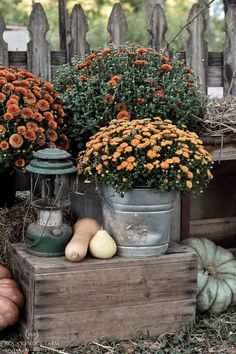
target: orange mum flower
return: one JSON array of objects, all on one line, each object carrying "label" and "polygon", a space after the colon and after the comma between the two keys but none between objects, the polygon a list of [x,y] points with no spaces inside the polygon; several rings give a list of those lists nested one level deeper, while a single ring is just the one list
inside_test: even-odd
[{"label": "orange mum flower", "polygon": [[148,61],[146,60],[137,60],[133,63],[136,65],[140,66],[144,66],[148,64]]},{"label": "orange mum flower", "polygon": [[188,180],[186,181],[186,185],[190,190],[192,187],[192,182]]},{"label": "orange mum flower", "polygon": [[19,87],[28,88],[30,87],[30,83],[28,81],[24,80],[16,80],[12,82],[12,84]]},{"label": "orange mum flower", "polygon": [[30,129],[26,129],[25,134],[24,132],[24,136],[27,140],[31,141],[35,141],[36,139],[36,134],[34,130]]},{"label": "orange mum flower", "polygon": [[5,94],[0,92],[0,102],[4,102],[6,99],[6,95]]},{"label": "orange mum flower", "polygon": [[134,156],[130,156],[127,158],[127,162],[128,162],[132,163],[136,160]]},{"label": "orange mum flower", "polygon": [[62,107],[60,105],[58,109],[58,114],[62,117],[66,116],[65,115],[65,113]]},{"label": "orange mum flower", "polygon": [[37,103],[37,107],[42,111],[47,111],[49,108],[49,104],[46,100],[42,99],[40,99]]},{"label": "orange mum flower", "polygon": [[140,104],[144,103],[144,98],[137,98],[136,101],[139,105]]},{"label": "orange mum flower", "polygon": [[23,159],[19,159],[15,161],[15,165],[18,167],[22,167],[21,168],[25,166],[25,160]]},{"label": "orange mum flower", "polygon": [[41,122],[44,118],[39,112],[35,112],[34,114],[34,118],[38,121]]},{"label": "orange mum flower", "polygon": [[7,141],[4,140],[0,142],[0,149],[3,150],[7,150],[9,147],[9,145]]},{"label": "orange mum flower", "polygon": [[7,111],[7,112],[13,114],[11,115],[16,116],[20,113],[20,109],[19,106],[15,104],[12,104],[8,106]]},{"label": "orange mum flower", "polygon": [[43,116],[49,121],[54,119],[54,116],[51,112],[47,111],[48,112],[44,112]]},{"label": "orange mum flower", "polygon": [[170,59],[168,58],[170,57],[164,56],[162,58],[161,56],[161,61],[165,63],[168,63]]},{"label": "orange mum flower", "polygon": [[110,103],[114,100],[114,96],[109,94],[108,94],[104,96],[104,100],[106,103]]},{"label": "orange mum flower", "polygon": [[141,54],[143,54],[147,53],[148,49],[146,48],[141,47],[143,48],[138,48],[136,51]]},{"label": "orange mum flower", "polygon": [[164,98],[165,97],[165,93],[163,89],[157,89],[153,92],[153,96],[159,96],[160,98]]},{"label": "orange mum flower", "polygon": [[54,102],[54,98],[49,94],[44,94],[43,97],[45,100],[52,104]]},{"label": "orange mum flower", "polygon": [[18,94],[20,93],[21,94],[25,96],[27,93],[27,89],[23,87],[15,87],[14,92]]},{"label": "orange mum flower", "polygon": [[53,120],[49,120],[48,122],[48,126],[53,129],[56,129],[57,127],[57,122]]},{"label": "orange mum flower", "polygon": [[3,84],[7,83],[7,81],[4,77],[0,77],[0,85],[5,85]]},{"label": "orange mum flower", "polygon": [[14,85],[10,83],[5,84],[2,88],[2,92],[6,94],[9,94],[12,90],[13,92],[14,86]]},{"label": "orange mum flower", "polygon": [[116,87],[118,83],[118,81],[114,80],[109,80],[107,83],[108,86],[111,87]]},{"label": "orange mum flower", "polygon": [[180,163],[180,158],[178,157],[173,157],[172,159],[174,163]]},{"label": "orange mum flower", "polygon": [[132,144],[135,148],[139,143],[140,145],[140,140],[136,139],[132,139],[131,142],[131,146]]},{"label": "orange mum flower", "polygon": [[56,131],[52,129],[50,129],[46,131],[46,136],[49,141],[54,142],[57,140],[58,136]]},{"label": "orange mum flower", "polygon": [[144,165],[148,170],[152,170],[154,167],[155,166],[151,163],[148,163]]},{"label": "orange mum flower", "polygon": [[160,167],[163,169],[169,169],[169,163],[165,161],[163,161],[162,163],[161,161]]},{"label": "orange mum flower", "polygon": [[12,104],[16,104],[18,107],[18,100],[11,98],[6,102],[6,107],[7,107]]},{"label": "orange mum flower", "polygon": [[40,134],[39,138],[37,140],[37,144],[40,146],[44,146],[46,141],[46,137],[45,134]]},{"label": "orange mum flower", "polygon": [[5,74],[6,79],[12,81],[16,79],[16,75],[13,73],[9,71]]},{"label": "orange mum flower", "polygon": [[107,55],[108,54],[113,50],[109,48],[105,48],[107,49],[102,50],[102,55]]},{"label": "orange mum flower", "polygon": [[37,123],[33,122],[28,122],[26,125],[27,129],[32,130],[36,132],[37,132],[39,128]]},{"label": "orange mum flower", "polygon": [[25,103],[30,105],[31,104],[35,103],[36,102],[36,98],[34,94],[30,92],[27,92],[24,98]]},{"label": "orange mum flower", "polygon": [[32,118],[34,114],[33,113],[32,109],[27,107],[26,107],[22,109],[21,112],[21,116],[24,118]]},{"label": "orange mum flower", "polygon": [[54,85],[52,83],[48,82],[44,82],[43,86],[48,90],[51,91],[55,90],[54,89]]},{"label": "orange mum flower", "polygon": [[150,159],[155,159],[153,158],[157,157],[157,152],[154,150],[148,150],[147,155]]},{"label": "orange mum flower", "polygon": [[13,99],[19,101],[20,99],[20,97],[19,96],[15,94],[11,94],[9,98],[9,100]]},{"label": "orange mum flower", "polygon": [[12,120],[14,116],[12,116],[14,115],[8,112],[6,112],[3,116],[4,120],[8,121]]},{"label": "orange mum flower", "polygon": [[22,136],[16,133],[14,134],[12,134],[9,139],[9,143],[12,147],[16,149],[20,148],[23,144],[24,140],[23,140]]},{"label": "orange mum flower", "polygon": [[162,71],[171,71],[173,67],[171,65],[167,64],[162,64],[160,67]]},{"label": "orange mum flower", "polygon": [[127,112],[129,111],[123,110],[122,110],[117,114],[117,118],[120,119],[125,118],[129,119],[131,115]]},{"label": "orange mum flower", "polygon": [[24,126],[18,126],[17,129],[17,133],[24,135],[25,131],[26,131],[26,127]]},{"label": "orange mum flower", "polygon": [[4,125],[0,125],[0,136],[5,136],[6,131],[6,127]]}]

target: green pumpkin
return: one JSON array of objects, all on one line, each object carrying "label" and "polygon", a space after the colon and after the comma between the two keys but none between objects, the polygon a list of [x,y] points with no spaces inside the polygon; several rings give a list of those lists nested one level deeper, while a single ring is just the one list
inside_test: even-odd
[{"label": "green pumpkin", "polygon": [[183,244],[192,248],[198,256],[198,267],[197,290],[197,309],[200,312],[208,311],[214,314],[218,314],[225,311],[230,304],[236,304],[236,261],[232,253],[228,250],[216,245],[211,241],[205,238],[190,237],[182,242]]}]

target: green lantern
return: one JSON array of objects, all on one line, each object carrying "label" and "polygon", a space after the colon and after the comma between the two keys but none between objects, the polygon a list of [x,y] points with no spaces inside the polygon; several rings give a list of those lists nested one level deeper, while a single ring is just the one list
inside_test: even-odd
[{"label": "green lantern", "polygon": [[[31,206],[37,208],[37,221],[29,225],[26,234],[26,242],[30,253],[41,256],[60,256],[64,255],[64,250],[72,235],[72,228],[67,224],[63,222],[63,209],[68,206],[72,177],[76,173],[76,168],[70,159],[71,155],[67,152],[56,148],[48,148],[34,152],[34,158],[26,168],[27,171],[31,173]],[[38,196],[36,192],[40,185],[40,191]]]}]

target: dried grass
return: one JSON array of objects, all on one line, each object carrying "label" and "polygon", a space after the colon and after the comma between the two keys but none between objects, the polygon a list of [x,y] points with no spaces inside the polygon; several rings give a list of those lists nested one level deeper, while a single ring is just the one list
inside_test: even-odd
[{"label": "dried grass", "polygon": [[236,135],[235,137],[236,129],[236,96],[227,96],[223,98],[214,98],[209,101],[206,114],[203,118],[196,117],[199,126],[200,136],[223,137],[230,136],[236,140]]},{"label": "dried grass", "polygon": [[16,242],[20,242],[24,241],[24,229],[31,223],[35,220],[35,211],[31,209],[28,212],[28,204],[27,198],[23,196],[19,196],[21,197],[17,197],[14,206],[10,209],[4,208],[0,208],[0,228],[1,232],[0,241],[0,264],[4,265],[9,266],[10,260],[10,244]]}]

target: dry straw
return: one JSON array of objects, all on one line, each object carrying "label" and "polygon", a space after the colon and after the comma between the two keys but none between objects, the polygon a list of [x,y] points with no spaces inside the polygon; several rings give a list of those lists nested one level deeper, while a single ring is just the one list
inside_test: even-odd
[{"label": "dry straw", "polygon": [[203,119],[198,117],[197,118],[200,128],[200,136],[223,137],[229,137],[234,138],[234,134],[236,133],[236,97],[229,95],[223,98],[214,98],[210,100],[207,107],[207,111]]}]

